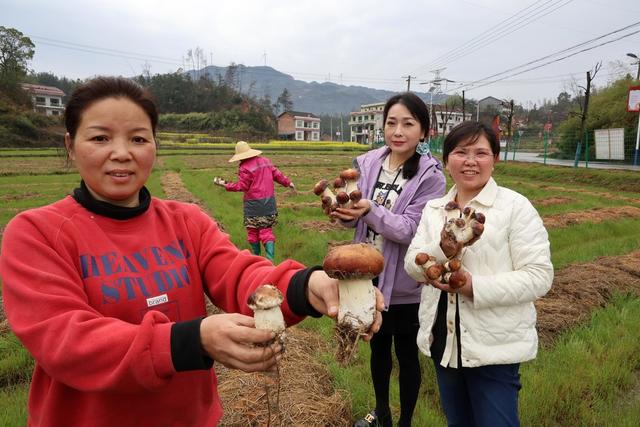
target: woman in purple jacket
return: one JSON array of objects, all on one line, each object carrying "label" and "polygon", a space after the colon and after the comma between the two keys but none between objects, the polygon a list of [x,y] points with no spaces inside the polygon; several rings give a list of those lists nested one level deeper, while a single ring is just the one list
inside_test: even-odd
[{"label": "woman in purple jacket", "polygon": [[442,196],[445,191],[445,179],[440,162],[429,154],[420,155],[416,150],[419,143],[423,141],[429,129],[429,112],[423,101],[413,93],[407,92],[391,97],[385,105],[383,115],[385,147],[369,151],[355,159],[354,166],[361,172],[358,184],[364,198],[351,209],[338,208],[332,215],[342,221],[344,225],[356,228],[354,241],[359,242],[369,242],[382,251],[385,262],[385,268],[377,279],[376,285],[384,295],[386,308],[381,329],[371,340],[371,354],[370,365],[376,401],[376,408],[354,424],[355,427],[392,426],[389,402],[389,385],[392,367],[392,342],[398,359],[400,394],[400,413],[399,426],[410,426],[420,387],[421,376],[416,339],[419,327],[418,313],[421,291],[421,286],[404,271],[404,256],[417,228],[423,208],[428,201]]},{"label": "woman in purple jacket", "polygon": [[244,192],[244,225],[247,231],[247,238],[254,254],[260,255],[262,242],[265,248],[266,258],[273,261],[275,253],[275,236],[271,228],[277,223],[277,210],[274,187],[274,181],[285,187],[296,188],[291,180],[280,171],[268,158],[261,156],[262,152],[251,148],[247,142],[240,141],[236,144],[234,156],[230,157],[229,162],[240,161],[238,176],[238,182],[230,183],[223,180],[214,179],[214,183],[223,186],[227,191]]}]

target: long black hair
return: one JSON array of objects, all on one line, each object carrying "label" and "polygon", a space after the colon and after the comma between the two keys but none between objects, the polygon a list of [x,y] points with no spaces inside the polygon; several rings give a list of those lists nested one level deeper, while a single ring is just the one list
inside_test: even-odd
[{"label": "long black hair", "polygon": [[[412,92],[405,92],[395,95],[388,99],[385,105],[383,113],[383,125],[385,125],[390,108],[397,104],[401,104],[405,106],[416,120],[420,123],[421,127],[427,136],[430,126],[429,111],[424,101]],[[421,154],[416,151],[410,158],[406,160],[403,166],[403,179],[411,179],[418,171]]]}]

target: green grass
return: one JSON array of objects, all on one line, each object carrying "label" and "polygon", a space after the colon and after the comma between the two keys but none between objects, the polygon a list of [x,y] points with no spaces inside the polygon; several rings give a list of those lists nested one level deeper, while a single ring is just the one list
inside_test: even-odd
[{"label": "green grass", "polygon": [[[606,425],[625,426],[636,426],[640,409],[640,384],[638,377],[640,366],[640,321],[640,299],[617,296],[607,308],[594,312],[591,322],[563,336],[556,346],[548,351],[541,351],[535,361],[524,364],[521,370],[523,387],[520,402],[520,412],[523,425],[602,426]],[[629,393],[635,393],[635,399],[624,400]]]},{"label": "green grass", "polygon": [[[610,306],[594,314],[591,324],[565,334],[555,347],[541,349],[538,359],[522,365],[521,413],[523,425],[633,425],[640,416],[640,364],[638,360],[640,336],[640,300],[618,297]],[[285,188],[276,186],[279,199],[285,202],[279,206],[279,223],[274,230],[277,238],[276,262],[291,257],[307,265],[321,264],[329,241],[351,240],[354,230],[346,229],[324,232],[305,226],[312,221],[327,221],[310,189],[321,178],[332,178],[349,165],[356,152],[346,150],[318,151],[316,147],[297,147],[273,144],[268,155],[296,184],[298,192],[291,196]],[[571,197],[567,203],[538,207],[541,215],[552,215],[597,207],[640,206],[640,190],[636,190],[637,173],[606,173],[590,170],[510,163],[497,165],[495,176],[498,183],[518,191],[535,201],[555,197]],[[147,184],[153,196],[165,197],[160,180],[166,171],[178,171],[186,187],[222,225],[235,244],[242,249],[248,248],[242,220],[242,193],[228,193],[210,183],[216,174],[235,180],[238,165],[227,163],[234,146],[220,143],[221,147],[161,149],[158,163]],[[51,203],[70,193],[79,183],[78,173],[63,169],[51,150],[26,152],[0,151],[5,166],[0,166],[0,226],[4,226],[13,215],[22,210]],[[553,263],[556,270],[571,264],[591,261],[598,257],[625,254],[640,247],[640,218],[607,221],[599,224],[587,223],[549,230]],[[22,382],[30,376],[33,361],[12,335],[0,336],[0,382],[0,425],[24,425],[26,417],[27,386]],[[334,386],[351,397],[354,416],[363,416],[375,405],[368,366],[369,346],[361,343],[359,355],[349,369],[338,366],[331,353],[318,355],[333,375]],[[421,355],[423,370],[422,386],[414,420],[416,426],[446,425],[440,408],[433,367],[430,360]],[[318,333],[328,341],[332,340],[333,322],[328,319],[306,319],[300,326]],[[395,377],[391,382],[392,412],[398,413],[398,386]],[[632,200],[612,199],[589,193],[607,193]],[[562,195],[549,187],[565,187]]]},{"label": "green grass", "polygon": [[25,426],[27,418],[27,402],[29,390],[28,382],[16,385],[2,388],[0,388],[0,425],[7,427],[12,427]]},{"label": "green grass", "polygon": [[570,264],[586,262],[602,256],[614,256],[624,254],[640,248],[640,219],[623,219],[615,221],[607,221],[600,223],[585,223],[563,228],[548,230],[551,244],[551,252],[553,265],[556,270],[560,269]]}]

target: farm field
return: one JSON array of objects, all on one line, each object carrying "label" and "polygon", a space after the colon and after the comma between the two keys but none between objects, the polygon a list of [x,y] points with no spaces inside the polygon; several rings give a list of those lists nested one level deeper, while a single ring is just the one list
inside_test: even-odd
[{"label": "farm field", "polygon": [[[537,359],[521,366],[520,414],[523,426],[560,426],[597,425],[636,426],[640,417],[640,240],[640,174],[633,172],[576,169],[512,162],[496,164],[495,181],[527,196],[539,211],[549,232],[556,276],[551,292],[537,303],[541,348]],[[355,364],[347,368],[339,367],[333,358],[332,321],[308,319],[292,329],[288,346],[280,370],[279,414],[271,407],[272,421],[278,415],[283,425],[349,426],[353,418],[362,416],[375,405],[369,374],[367,345],[361,344]],[[262,150],[296,183],[296,192],[277,187],[279,222],[274,231],[277,237],[276,262],[290,257],[308,265],[321,264],[329,244],[348,241],[354,233],[329,222],[320,209],[320,201],[310,190],[319,179],[336,177],[364,147],[354,144],[326,143],[321,145],[276,143],[251,146]],[[242,193],[228,193],[211,183],[213,175],[235,180],[237,165],[226,162],[234,151],[231,144],[203,144],[197,148],[177,141],[162,148],[148,186],[153,196],[195,202],[217,220],[239,248],[248,249],[242,220]],[[0,150],[0,234],[10,219],[22,210],[51,203],[72,192],[80,180],[75,170],[66,168],[57,150]],[[0,308],[0,425],[19,426],[26,423],[26,404],[32,360],[11,332]],[[266,425],[268,413],[264,389],[278,387],[277,381],[258,374],[247,374],[217,368],[225,413],[223,426]],[[430,360],[422,356],[423,376],[420,396],[413,423],[417,426],[447,425],[439,405],[434,371]],[[392,409],[396,418],[399,411],[397,381],[392,381]]]}]

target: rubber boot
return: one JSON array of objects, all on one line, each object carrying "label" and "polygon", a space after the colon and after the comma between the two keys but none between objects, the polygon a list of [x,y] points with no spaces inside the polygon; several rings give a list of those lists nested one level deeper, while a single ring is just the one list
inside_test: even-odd
[{"label": "rubber boot", "polygon": [[261,251],[260,241],[256,243],[250,243],[252,253],[255,255],[260,255]]},{"label": "rubber boot", "polygon": [[268,241],[264,243],[265,248],[266,258],[273,262],[275,253],[275,241]]}]

